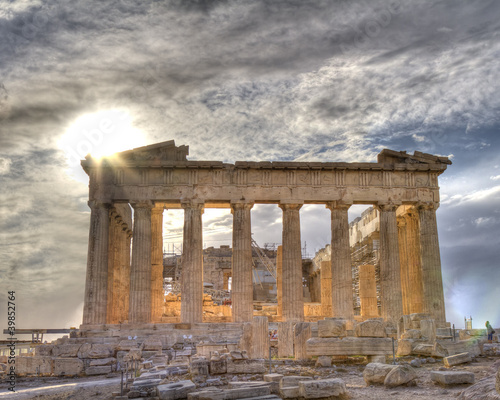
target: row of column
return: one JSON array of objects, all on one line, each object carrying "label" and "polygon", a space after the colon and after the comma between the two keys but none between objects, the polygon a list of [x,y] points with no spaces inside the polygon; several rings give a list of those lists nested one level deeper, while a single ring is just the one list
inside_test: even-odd
[{"label": "row of column", "polygon": [[[130,233],[119,216],[110,211],[110,204],[90,202],[91,220],[83,324],[117,323],[123,321],[144,323],[160,321],[163,308],[162,207],[154,207],[152,202],[133,203],[134,221],[132,255],[129,270]],[[377,206],[380,212],[380,276],[382,317],[395,320],[408,311],[402,304],[412,304],[412,309],[433,314],[436,319],[444,322],[444,301],[435,211],[432,205],[418,206],[418,212],[400,223],[399,234],[395,204],[382,204]],[[181,288],[181,322],[189,323],[202,322],[203,286],[203,259],[202,218],[204,203],[191,201],[181,203],[184,210],[184,225]],[[284,321],[303,321],[304,317],[300,225],[300,203],[280,203],[283,213],[282,261],[278,284],[281,294],[280,309]],[[253,314],[252,253],[251,242],[251,203],[242,201],[230,204],[233,217],[232,301],[233,322],[251,321]],[[331,210],[331,309],[332,316],[353,320],[353,298],[348,216],[350,204],[334,201],[325,206]],[[409,267],[403,269],[405,276],[401,279],[401,262]],[[421,292],[415,289],[420,284]]]}]

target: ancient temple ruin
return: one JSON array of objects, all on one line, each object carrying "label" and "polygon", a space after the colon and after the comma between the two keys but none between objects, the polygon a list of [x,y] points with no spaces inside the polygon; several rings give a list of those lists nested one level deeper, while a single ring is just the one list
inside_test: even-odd
[{"label": "ancient temple ruin", "polygon": [[324,308],[325,315],[354,320],[353,289],[348,208],[354,204],[373,205],[379,212],[380,290],[380,316],[389,321],[397,321],[404,314],[419,312],[430,314],[440,325],[445,323],[445,311],[436,218],[439,196],[438,177],[452,162],[447,158],[417,152],[413,155],[384,149],[378,156],[377,163],[312,162],[237,162],[230,164],[217,161],[188,161],[188,146],[175,146],[173,140],[123,152],[99,160],[88,156],[81,163],[90,179],[89,202],[91,215],[83,322],[82,326],[121,323],[138,324],[161,323],[164,304],[162,238],[162,215],[164,209],[184,209],[184,225],[181,288],[181,323],[203,323],[203,297],[202,216],[204,208],[230,208],[233,215],[233,236],[231,272],[232,284],[232,322],[247,322],[253,319],[253,307],[251,231],[251,210],[254,204],[277,204],[283,211],[282,262],[279,271],[281,321],[304,322],[300,225],[299,209],[305,204],[324,204],[331,212],[331,257],[322,268],[327,284],[322,286],[327,303]]}]

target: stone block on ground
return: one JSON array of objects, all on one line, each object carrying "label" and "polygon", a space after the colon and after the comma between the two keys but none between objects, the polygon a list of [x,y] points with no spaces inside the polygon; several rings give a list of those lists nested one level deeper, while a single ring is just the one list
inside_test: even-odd
[{"label": "stone block on ground", "polygon": [[347,393],[346,386],[343,380],[338,378],[331,378],[329,379],[323,379],[307,381],[303,381],[299,382],[299,395],[306,399],[331,398],[347,398]]},{"label": "stone block on ground", "polygon": [[389,372],[397,366],[379,363],[368,363],[363,372],[363,377],[367,386],[374,384],[383,384],[386,377]]},{"label": "stone block on ground", "polygon": [[279,383],[280,388],[293,387],[297,387],[299,386],[299,382],[312,380],[312,377],[304,376],[297,376],[292,375],[288,376],[284,376],[280,381],[280,385]]},{"label": "stone block on ground", "polygon": [[267,374],[263,377],[265,382],[268,382],[272,385],[270,385],[271,393],[274,394],[279,394],[279,384],[282,378],[284,378],[282,374],[273,373],[275,374]]},{"label": "stone block on ground", "polygon": [[83,345],[79,344],[64,344],[62,345],[57,345],[53,346],[52,353],[54,357],[68,358],[73,357],[77,357],[79,349]]},{"label": "stone block on ground", "polygon": [[293,322],[279,322],[278,325],[278,358],[294,357],[293,340]]},{"label": "stone block on ground", "polygon": [[414,314],[410,314],[412,329],[420,329],[420,321],[424,319],[430,319],[431,317],[431,315],[430,314],[420,313],[412,313]]},{"label": "stone block on ground", "polygon": [[221,390],[221,389],[210,390],[206,390],[195,392],[189,393],[187,398],[193,400],[235,400],[248,398],[252,398],[260,396],[266,396],[271,394],[269,386],[260,386],[256,387],[248,387],[242,388]]},{"label": "stone block on ground", "polygon": [[495,376],[491,376],[482,379],[478,382],[470,386],[463,390],[457,398],[459,400],[500,400],[500,394],[496,391],[495,386]]},{"label": "stone block on ground", "polygon": [[346,336],[346,325],[347,323],[345,319],[333,318],[326,318],[326,319],[318,321],[318,337],[325,338],[338,337],[342,337]]},{"label": "stone block on ground", "polygon": [[162,349],[162,342],[160,338],[154,337],[149,337],[144,341],[143,346],[143,351],[161,351]]},{"label": "stone block on ground", "polygon": [[392,355],[392,338],[360,338],[356,337],[334,338],[318,338],[320,337],[307,340],[306,346],[307,356],[342,355]]},{"label": "stone block on ground", "polygon": [[96,375],[102,375],[107,374],[112,372],[112,366],[110,365],[107,365],[103,366],[91,366],[86,368],[85,370],[85,374],[89,376]]},{"label": "stone block on ground", "polygon": [[131,349],[138,349],[140,346],[139,342],[136,340],[122,340],[117,344],[116,349],[119,351],[128,351]]},{"label": "stone block on ground", "polygon": [[266,370],[265,360],[233,360],[227,359],[227,374],[265,374]]},{"label": "stone block on ground", "polygon": [[165,384],[157,386],[157,395],[160,400],[171,400],[186,399],[188,396],[188,394],[196,389],[196,385],[192,381],[188,380],[183,380],[173,383]]},{"label": "stone block on ground", "polygon": [[294,357],[296,360],[307,359],[308,357],[306,350],[306,344],[307,340],[311,338],[312,334],[311,324],[307,322],[299,322],[294,325],[293,331],[294,339]]},{"label": "stone block on ground", "polygon": [[21,376],[30,375],[36,375],[37,373],[43,376],[51,375],[53,372],[53,361],[51,357],[47,356],[34,356],[32,357],[16,356],[15,370],[17,375]]},{"label": "stone block on ground", "polygon": [[434,319],[422,319],[420,322],[420,328],[422,336],[429,342],[434,342],[436,338],[436,323]]},{"label": "stone block on ground", "polygon": [[370,319],[372,320],[367,320],[363,322],[358,323],[355,328],[355,335],[358,337],[380,337],[382,338],[386,336],[385,331],[385,327],[383,321],[378,319]]},{"label": "stone block on ground", "polygon": [[332,358],[329,356],[319,356],[317,360],[316,361],[315,367],[318,368],[327,368],[332,366]]},{"label": "stone block on ground", "polygon": [[401,335],[401,339],[420,339],[422,335],[420,330],[412,329],[406,331]]},{"label": "stone block on ground", "polygon": [[218,360],[211,360],[209,364],[209,366],[210,374],[214,375],[219,374],[223,374],[227,373],[227,363],[226,359],[220,359]]},{"label": "stone block on ground", "polygon": [[465,371],[431,371],[431,380],[439,384],[444,385],[469,384],[474,384],[474,373]]},{"label": "stone block on ground", "polygon": [[407,365],[398,365],[388,373],[384,381],[384,386],[388,387],[390,388],[407,384],[412,381],[413,381],[417,378],[417,374],[415,370],[411,366]]},{"label": "stone block on ground", "polygon": [[466,353],[457,354],[452,356],[446,357],[443,360],[444,364],[446,367],[450,367],[461,364],[471,362],[472,358],[470,353],[466,352]]},{"label": "stone block on ground", "polygon": [[34,350],[34,355],[37,356],[52,356],[52,353],[54,345],[50,345],[44,344],[42,345],[36,346]]},{"label": "stone block on ground", "polygon": [[78,351],[78,358],[84,359],[95,358],[108,358],[113,357],[115,352],[113,345],[105,344],[89,344],[87,343],[82,345]]},{"label": "stone block on ground", "polygon": [[116,358],[110,357],[112,358],[98,359],[94,359],[90,361],[89,365],[92,366],[104,366],[117,364],[115,363],[117,362]]},{"label": "stone block on ground", "polygon": [[54,375],[59,376],[75,376],[83,374],[84,365],[82,360],[78,358],[54,358]]},{"label": "stone block on ground", "polygon": [[208,375],[209,371],[209,361],[204,358],[192,358],[191,361],[190,367],[190,371],[192,375],[200,375],[204,376]]},{"label": "stone block on ground", "polygon": [[413,341],[414,340],[408,339],[399,339],[397,343],[397,350],[396,354],[398,357],[411,355],[410,354],[412,353]]}]

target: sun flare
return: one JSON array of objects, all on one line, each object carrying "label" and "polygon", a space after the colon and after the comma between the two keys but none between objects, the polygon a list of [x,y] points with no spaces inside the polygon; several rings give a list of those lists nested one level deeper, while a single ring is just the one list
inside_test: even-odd
[{"label": "sun flare", "polygon": [[94,158],[99,158],[110,156],[115,153],[146,145],[144,133],[132,125],[132,119],[128,112],[121,110],[104,110],[98,112],[84,115],[80,117],[67,129],[58,142],[59,148],[65,153],[69,167],[69,174],[74,177],[78,177],[81,173],[80,161],[89,154]]}]

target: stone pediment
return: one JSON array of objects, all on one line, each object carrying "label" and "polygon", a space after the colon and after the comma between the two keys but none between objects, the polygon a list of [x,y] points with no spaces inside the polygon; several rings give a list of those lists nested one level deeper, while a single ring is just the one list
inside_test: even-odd
[{"label": "stone pediment", "polygon": [[135,148],[134,149],[118,153],[119,158],[123,161],[187,161],[187,156],[189,153],[189,146],[175,146],[174,140],[171,140],[151,145]]},{"label": "stone pediment", "polygon": [[398,163],[411,164],[444,164],[451,165],[452,163],[448,157],[438,156],[426,153],[415,151],[413,155],[405,153],[407,151],[396,151],[387,149],[383,149],[378,155],[377,162],[380,163],[385,163],[394,164]]}]

